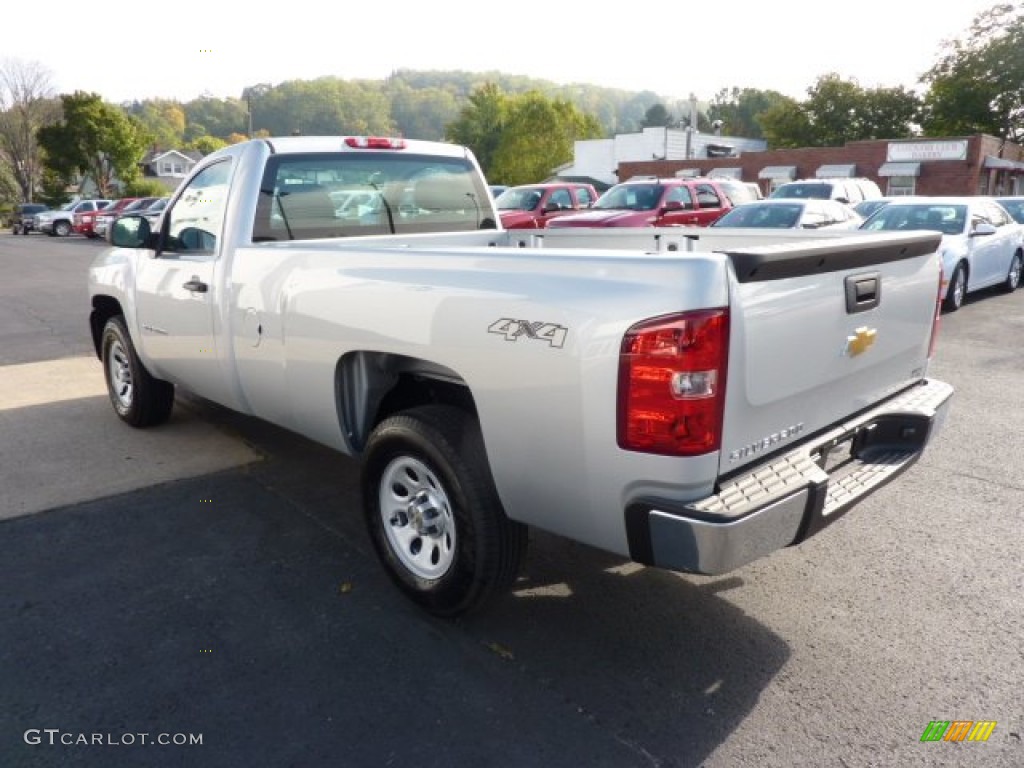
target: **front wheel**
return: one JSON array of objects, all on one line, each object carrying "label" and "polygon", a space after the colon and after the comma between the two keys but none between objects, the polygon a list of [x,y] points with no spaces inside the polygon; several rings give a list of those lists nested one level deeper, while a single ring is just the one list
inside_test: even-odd
[{"label": "front wheel", "polygon": [[946,296],[943,302],[943,309],[948,312],[953,312],[957,310],[962,306],[966,292],[967,280],[966,273],[963,263],[957,265],[950,280],[947,290]]},{"label": "front wheel", "polygon": [[508,590],[517,576],[527,548],[527,527],[508,518],[501,507],[486,459],[482,437],[477,421],[463,410],[445,406],[423,406],[395,415],[381,422],[369,437],[363,469],[362,486],[365,518],[375,549],[392,580],[408,597],[434,615],[450,617],[477,610]]},{"label": "front wheel", "polygon": [[71,232],[72,227],[69,222],[61,220],[54,223],[53,228],[54,234],[59,237],[67,237]]},{"label": "front wheel", "polygon": [[1008,273],[1003,285],[1005,291],[1012,293],[1019,287],[1022,275],[1022,268],[1024,268],[1024,256],[1021,251],[1017,251],[1013,257],[1009,268]]},{"label": "front wheel", "polygon": [[149,373],[138,358],[123,318],[118,315],[109,319],[104,328],[101,340],[101,355],[109,397],[116,413],[124,421],[134,427],[145,427],[158,425],[169,418],[173,406],[174,389],[172,384],[155,378]]}]

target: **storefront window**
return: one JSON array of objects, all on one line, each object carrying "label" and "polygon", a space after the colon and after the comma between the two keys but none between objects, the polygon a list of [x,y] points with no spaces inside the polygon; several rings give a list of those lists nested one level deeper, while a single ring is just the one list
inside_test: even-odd
[{"label": "storefront window", "polygon": [[916,193],[916,176],[889,176],[888,181],[886,194],[889,196],[910,196]]}]

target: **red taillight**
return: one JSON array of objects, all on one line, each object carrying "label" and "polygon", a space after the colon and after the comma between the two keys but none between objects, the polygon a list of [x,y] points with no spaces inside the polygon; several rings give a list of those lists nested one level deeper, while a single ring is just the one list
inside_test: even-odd
[{"label": "red taillight", "polygon": [[346,137],[345,144],[352,148],[383,149],[406,149],[406,143],[404,139],[400,138],[374,137]]},{"label": "red taillight", "polygon": [[929,343],[928,354],[928,360],[934,356],[941,322],[941,311],[943,299],[943,294],[946,283],[944,275],[944,269],[940,264],[939,275],[939,282],[936,301],[935,310]]},{"label": "red taillight", "polygon": [[680,456],[698,455],[717,450],[720,446],[726,381],[729,331],[728,310],[724,308],[683,313],[649,320],[633,326],[625,334],[620,352],[617,438],[619,447],[628,450]]}]

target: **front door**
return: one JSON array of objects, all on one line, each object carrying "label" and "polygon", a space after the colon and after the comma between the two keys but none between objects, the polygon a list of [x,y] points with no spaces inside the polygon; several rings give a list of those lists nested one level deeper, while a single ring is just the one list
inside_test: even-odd
[{"label": "front door", "polygon": [[173,202],[164,216],[157,250],[138,260],[136,307],[142,347],[157,376],[186,384],[188,389],[206,398],[223,403],[228,392],[228,383],[222,372],[215,330],[216,307],[223,299],[218,295],[221,281],[216,280],[228,182],[231,170],[231,159],[226,159],[208,167],[192,178]]}]

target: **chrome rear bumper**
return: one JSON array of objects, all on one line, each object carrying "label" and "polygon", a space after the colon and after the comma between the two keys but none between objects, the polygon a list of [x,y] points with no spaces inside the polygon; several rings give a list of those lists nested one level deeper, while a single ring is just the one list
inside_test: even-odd
[{"label": "chrome rear bumper", "polygon": [[836,520],[854,505],[908,469],[920,457],[932,436],[938,432],[947,414],[953,392],[952,386],[936,380],[925,380],[855,418],[806,441],[784,454],[771,458],[755,468],[722,484],[716,494],[689,504],[664,503],[657,500],[639,500],[625,510],[631,557],[636,561],[668,569],[712,575],[728,572],[781,548],[801,542]]}]

